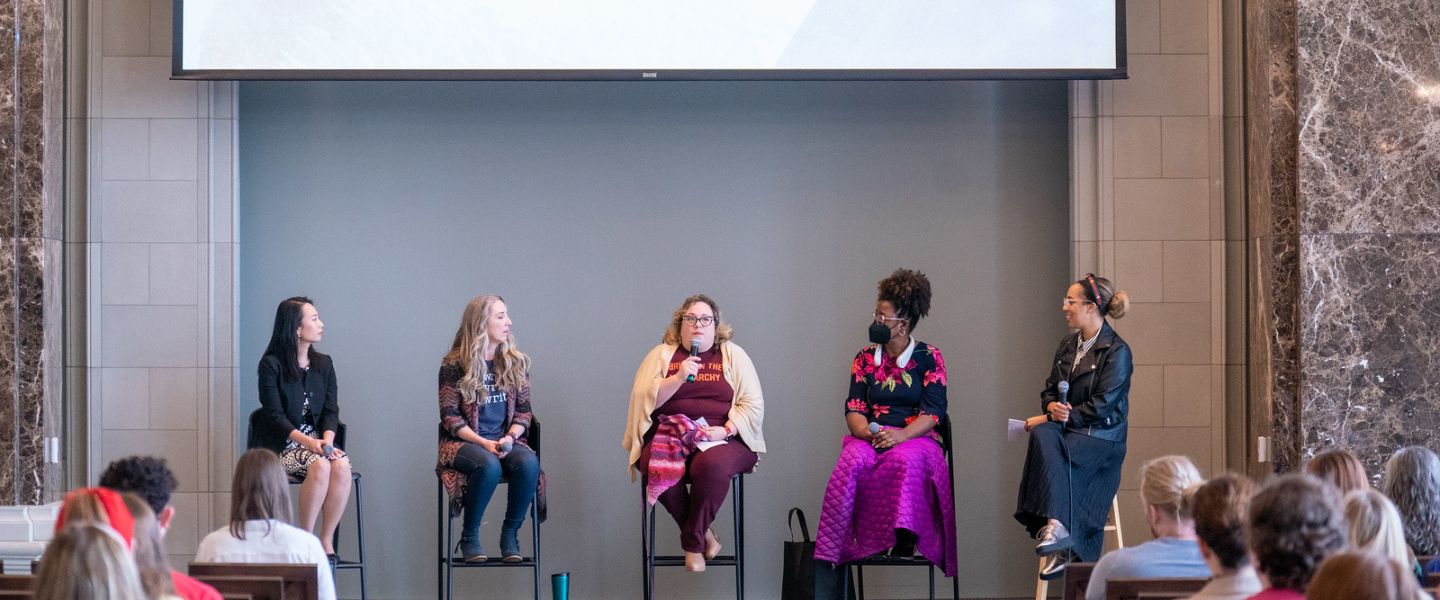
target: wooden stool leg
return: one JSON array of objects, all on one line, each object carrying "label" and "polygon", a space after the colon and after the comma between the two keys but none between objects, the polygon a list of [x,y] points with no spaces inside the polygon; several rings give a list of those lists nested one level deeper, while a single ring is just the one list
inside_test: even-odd
[{"label": "wooden stool leg", "polygon": [[1112,499],[1112,505],[1110,513],[1110,519],[1113,525],[1106,529],[1112,528],[1115,532],[1117,548],[1124,548],[1123,536],[1118,499],[1118,495]]},{"label": "wooden stool leg", "polygon": [[1035,593],[1035,600],[1045,600],[1048,596],[1048,581],[1040,578],[1039,574],[1040,570],[1044,568],[1046,562],[1045,557],[1040,557],[1037,569],[1037,575]]}]

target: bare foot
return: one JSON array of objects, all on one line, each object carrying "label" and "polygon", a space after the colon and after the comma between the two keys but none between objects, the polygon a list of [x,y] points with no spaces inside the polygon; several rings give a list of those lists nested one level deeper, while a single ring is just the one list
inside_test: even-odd
[{"label": "bare foot", "polygon": [[707,529],[705,536],[705,545],[704,558],[707,560],[714,559],[721,551],[722,547],[720,542],[713,532],[713,530]]},{"label": "bare foot", "polygon": [[706,565],[704,556],[700,553],[689,552],[685,552],[685,570],[689,572],[702,572],[706,570]]}]

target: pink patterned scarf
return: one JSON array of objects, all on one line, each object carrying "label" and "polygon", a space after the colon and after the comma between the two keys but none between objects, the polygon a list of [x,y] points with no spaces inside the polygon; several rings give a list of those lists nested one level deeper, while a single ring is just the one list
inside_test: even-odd
[{"label": "pink patterned scarf", "polygon": [[661,494],[682,480],[685,474],[687,457],[697,449],[697,444],[702,441],[700,426],[683,414],[661,416],[655,433],[650,444],[647,474],[646,497],[649,506],[653,506]]}]

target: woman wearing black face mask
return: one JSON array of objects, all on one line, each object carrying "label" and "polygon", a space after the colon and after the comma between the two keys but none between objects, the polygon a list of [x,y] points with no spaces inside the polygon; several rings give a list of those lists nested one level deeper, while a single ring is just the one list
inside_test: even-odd
[{"label": "woman wearing black face mask", "polygon": [[928,315],[931,297],[930,282],[922,273],[901,268],[879,283],[879,293],[868,335],[872,345],[861,350],[852,362],[850,390],[844,412],[850,434],[843,438],[841,452],[827,485],[816,544],[816,558],[839,564],[865,558],[889,548],[894,556],[907,556],[917,551],[953,577],[956,571],[954,502],[947,465],[936,428],[947,412],[945,363],[938,348],[915,339],[911,334],[919,320]]}]

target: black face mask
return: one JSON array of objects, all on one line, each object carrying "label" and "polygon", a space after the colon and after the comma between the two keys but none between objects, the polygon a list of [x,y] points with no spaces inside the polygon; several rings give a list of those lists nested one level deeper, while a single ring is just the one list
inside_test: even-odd
[{"label": "black face mask", "polygon": [[868,330],[868,337],[870,342],[876,344],[884,344],[889,342],[892,337],[892,331],[882,323],[873,321]]}]

